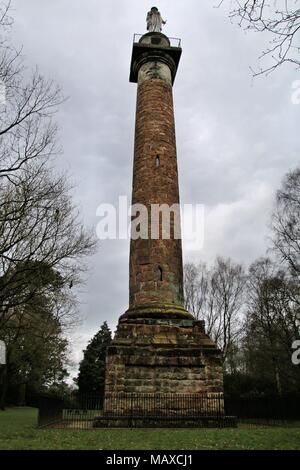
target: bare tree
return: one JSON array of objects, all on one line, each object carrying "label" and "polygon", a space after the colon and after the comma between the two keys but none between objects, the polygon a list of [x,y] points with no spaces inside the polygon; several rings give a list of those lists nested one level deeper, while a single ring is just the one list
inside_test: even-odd
[{"label": "bare tree", "polygon": [[211,336],[221,349],[223,353],[224,361],[228,360],[232,349],[237,342],[240,332],[242,310],[244,298],[245,276],[244,271],[241,265],[235,263],[231,260],[218,257],[211,269],[207,269],[205,265],[196,266],[192,264],[185,265],[185,305],[196,317],[205,320],[206,328],[207,333]]},{"label": "bare tree", "polygon": [[59,104],[63,101],[59,87],[51,80],[46,80],[36,68],[31,74],[26,68],[20,50],[16,50],[9,40],[8,33],[13,21],[9,16],[10,2],[0,5],[0,81],[2,93],[6,96],[1,97],[4,102],[0,104],[0,179],[7,179],[16,185],[22,177],[22,170],[26,163],[38,160],[42,161],[60,152],[56,142],[56,136],[57,130],[56,125],[52,122],[52,118],[57,109]]},{"label": "bare tree", "polygon": [[291,275],[300,279],[300,168],[288,173],[284,179],[281,189],[277,192],[276,199],[276,206],[274,211],[272,220],[273,240],[273,246],[280,258],[288,267]]},{"label": "bare tree", "polygon": [[[0,252],[0,325],[8,321],[9,317],[14,314],[15,309],[27,303],[41,288],[41,281],[46,270],[54,269],[59,273],[59,277],[53,280],[61,287],[79,282],[84,267],[83,258],[92,253],[96,244],[94,236],[85,230],[80,220],[78,212],[72,203],[65,178],[52,176],[48,167],[27,167],[27,171],[17,186],[8,182],[0,193],[0,237],[1,241]],[[49,290],[49,283],[45,286]]]},{"label": "bare tree", "polygon": [[[259,74],[270,73],[284,63],[289,63],[293,64],[298,68],[300,64],[300,58],[299,54],[300,48],[299,36],[300,24],[300,9],[298,0],[273,0],[272,2],[264,0],[245,0],[232,2],[237,6],[231,8],[230,19],[237,19],[239,26],[247,30],[264,33],[270,36],[269,44],[266,49],[262,52],[260,59],[270,59],[271,63],[262,67],[257,71],[253,71],[254,76]],[[220,5],[225,1],[221,0]]]},{"label": "bare tree", "polygon": [[[9,15],[10,3],[0,6],[0,93],[5,91],[5,97],[1,95],[0,112],[0,336],[6,339],[8,354],[25,354],[20,349],[23,339],[27,338],[28,347],[47,339],[57,338],[57,345],[62,344],[61,354],[64,354],[65,338],[61,335],[74,324],[76,311],[75,297],[69,288],[81,281],[85,267],[84,258],[94,252],[96,244],[95,237],[83,227],[77,208],[72,204],[71,192],[66,177],[58,176],[52,168],[54,156],[61,152],[57,141],[57,127],[52,118],[62,100],[60,89],[53,81],[45,79],[36,69],[32,72],[26,70],[20,50],[15,49],[9,39],[9,31],[13,21]],[[48,328],[47,332],[42,329],[46,311],[49,318],[44,323]],[[6,388],[3,387],[1,398],[3,403]],[[52,326],[56,328],[56,333],[53,337]],[[42,339],[37,335],[45,335]]]},{"label": "bare tree", "polygon": [[[251,265],[249,270],[247,302],[248,306],[246,326],[246,336],[250,345],[250,349],[248,353],[251,363],[250,367],[259,362],[251,360],[256,350],[262,358],[264,369],[268,363],[271,372],[272,371],[278,395],[282,393],[283,383],[282,377],[288,370],[292,368],[291,358],[292,354],[292,343],[298,334],[300,325],[299,308],[299,289],[298,285],[294,283],[281,266],[279,266],[268,258],[261,258]],[[298,297],[298,301],[294,302],[296,297]]]},{"label": "bare tree", "polygon": [[10,315],[23,306],[40,290],[40,275],[44,268],[54,269],[59,273],[61,286],[74,285],[78,281],[83,268],[82,259],[93,251],[95,244],[95,238],[85,230],[80,220],[78,212],[72,203],[69,189],[66,178],[58,176],[51,170],[52,158],[60,152],[57,142],[57,128],[53,120],[53,116],[62,100],[59,87],[51,80],[47,80],[36,70],[31,73],[25,67],[21,52],[15,49],[9,38],[9,31],[13,22],[9,15],[10,3],[0,5],[0,79],[6,91],[5,103],[0,105],[0,300],[0,325],[8,321]]},{"label": "bare tree", "polygon": [[192,263],[187,263],[184,267],[184,292],[185,306],[187,310],[193,314],[197,320],[204,318],[205,314],[209,288],[209,274],[205,264],[200,264],[197,266]]},{"label": "bare tree", "polygon": [[243,298],[245,283],[245,275],[242,266],[229,259],[225,259],[218,257],[212,271],[211,282],[211,293],[210,306],[211,315],[215,320],[212,329],[212,336],[222,349],[225,361],[228,356],[233,345],[237,342],[240,333],[241,321],[241,315],[244,297]]}]

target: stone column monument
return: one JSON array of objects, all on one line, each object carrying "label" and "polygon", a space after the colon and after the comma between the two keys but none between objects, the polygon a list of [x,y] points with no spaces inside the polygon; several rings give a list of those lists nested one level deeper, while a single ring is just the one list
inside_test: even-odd
[{"label": "stone column monument", "polygon": [[[105,396],[108,397],[112,394],[176,393],[181,394],[223,392],[222,356],[219,350],[205,332],[204,321],[198,321],[184,308],[183,289],[182,247],[180,238],[175,235],[175,227],[179,214],[174,212],[171,216],[171,239],[165,239],[161,229],[157,238],[148,232],[149,238],[131,238],[130,256],[129,309],[120,317],[114,340],[108,349],[105,386]],[[137,97],[132,197],[132,204],[141,204],[148,208],[149,222],[153,222],[152,206],[165,204],[169,207],[179,204],[179,192],[173,100],[173,86],[182,51],[179,43],[174,47],[167,36],[160,32],[164,23],[157,9],[153,7],[147,18],[147,32],[133,46],[130,74],[130,82],[137,83]],[[160,217],[158,225],[162,230],[162,222]]]}]

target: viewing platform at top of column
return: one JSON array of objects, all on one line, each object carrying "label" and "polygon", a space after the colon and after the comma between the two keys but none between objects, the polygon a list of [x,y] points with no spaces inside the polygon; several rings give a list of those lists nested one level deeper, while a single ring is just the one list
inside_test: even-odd
[{"label": "viewing platform at top of column", "polygon": [[150,32],[143,35],[134,34],[134,38],[131,62],[129,82],[136,83],[138,82],[138,74],[142,65],[150,61],[157,62],[166,63],[171,70],[172,84],[174,83],[176,75],[182,52],[181,43],[181,39],[175,38],[169,38],[161,32]]}]

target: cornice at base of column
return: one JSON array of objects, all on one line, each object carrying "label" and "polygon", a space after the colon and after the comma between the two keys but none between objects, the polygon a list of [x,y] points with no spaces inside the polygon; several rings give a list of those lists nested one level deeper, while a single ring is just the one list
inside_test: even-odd
[{"label": "cornice at base of column", "polygon": [[119,322],[125,322],[131,319],[145,318],[156,319],[168,319],[195,320],[194,316],[190,313],[183,307],[179,305],[154,303],[152,304],[147,304],[136,307],[129,308],[124,314],[120,317]]}]

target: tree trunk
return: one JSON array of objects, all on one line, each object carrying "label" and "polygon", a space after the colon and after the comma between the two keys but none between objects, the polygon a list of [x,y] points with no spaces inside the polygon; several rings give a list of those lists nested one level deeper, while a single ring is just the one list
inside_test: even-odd
[{"label": "tree trunk", "polygon": [[7,387],[7,365],[4,365],[0,367],[1,374],[0,377],[1,378],[0,382],[1,386],[0,393],[0,408],[1,410],[5,410],[5,406]]},{"label": "tree trunk", "polygon": [[23,383],[19,385],[18,390],[18,396],[17,400],[18,406],[25,406],[26,402],[26,383]]},{"label": "tree trunk", "polygon": [[275,370],[276,386],[278,395],[281,396],[282,394],[282,388],[281,384],[279,368],[276,360],[275,365]]}]

